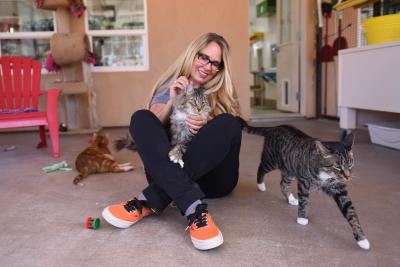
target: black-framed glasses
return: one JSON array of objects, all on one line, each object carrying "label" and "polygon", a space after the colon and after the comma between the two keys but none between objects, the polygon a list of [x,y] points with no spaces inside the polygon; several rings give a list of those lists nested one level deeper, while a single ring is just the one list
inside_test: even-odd
[{"label": "black-framed glasses", "polygon": [[211,65],[211,66],[214,71],[218,71],[222,69],[223,69],[224,65],[223,62],[216,61],[210,60],[209,56],[200,52],[197,53],[197,58],[202,65],[212,64]]}]

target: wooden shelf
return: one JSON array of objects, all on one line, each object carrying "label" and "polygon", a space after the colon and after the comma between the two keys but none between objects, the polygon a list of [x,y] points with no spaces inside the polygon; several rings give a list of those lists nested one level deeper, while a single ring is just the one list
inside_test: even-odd
[{"label": "wooden shelf", "polygon": [[79,94],[84,94],[89,92],[89,89],[86,83],[84,82],[53,82],[51,85],[51,87],[62,90],[62,95]]}]

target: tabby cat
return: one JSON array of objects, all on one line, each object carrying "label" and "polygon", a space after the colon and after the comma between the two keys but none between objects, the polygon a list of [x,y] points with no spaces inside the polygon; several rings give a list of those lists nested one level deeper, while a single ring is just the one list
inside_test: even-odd
[{"label": "tabby cat", "polygon": [[184,92],[178,95],[173,104],[173,110],[170,119],[171,126],[170,130],[171,134],[171,144],[173,147],[169,153],[169,157],[172,162],[177,163],[183,168],[184,164],[183,159],[183,155],[186,151],[187,145],[191,140],[193,136],[186,122],[187,115],[198,115],[207,118],[211,110],[207,96],[204,89],[194,89],[190,84]]},{"label": "tabby cat", "polygon": [[[308,213],[307,209],[309,200],[309,193],[313,191],[321,190],[334,199],[342,213],[352,228],[354,237],[361,248],[368,250],[370,245],[362,229],[354,207],[347,191],[347,187],[345,182],[349,180],[353,166],[353,159],[352,146],[354,141],[354,137],[352,133],[345,131],[342,132],[340,142],[326,142],[320,141],[307,135],[295,127],[284,125],[273,127],[254,127],[250,126],[242,119],[238,117],[243,129],[249,133],[264,136],[264,144],[260,162],[257,174],[257,185],[260,191],[265,191],[264,175],[277,168],[281,171],[281,192],[287,200],[290,205],[298,206],[298,215],[297,222],[302,225],[308,225]],[[297,179],[298,193],[298,201],[293,195],[290,190],[290,184],[293,179]]]},{"label": "tabby cat", "polygon": [[[207,96],[207,95],[204,89],[194,89],[190,84],[184,92],[177,96],[173,104],[173,110],[170,116],[170,124],[171,142],[172,148],[169,153],[169,157],[172,162],[177,163],[183,168],[184,164],[183,159],[183,154],[186,152],[187,146],[193,136],[188,127],[185,121],[188,115],[193,115],[208,116],[211,110]],[[129,135],[114,142],[114,148],[118,151],[124,148],[132,150],[136,150],[134,142],[131,136]]]},{"label": "tabby cat", "polygon": [[106,172],[124,172],[133,170],[133,166],[129,163],[119,164],[115,161],[108,148],[109,138],[108,134],[94,133],[93,136],[93,140],[92,144],[79,154],[75,162],[75,166],[79,173],[79,175],[74,178],[73,182],[76,186],[79,183],[90,174]]}]

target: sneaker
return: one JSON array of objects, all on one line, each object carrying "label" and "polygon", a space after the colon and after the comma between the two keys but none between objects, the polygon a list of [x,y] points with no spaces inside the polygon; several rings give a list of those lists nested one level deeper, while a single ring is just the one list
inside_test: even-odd
[{"label": "sneaker", "polygon": [[223,242],[223,238],[222,234],[214,223],[207,209],[207,204],[203,203],[198,205],[195,212],[187,217],[189,221],[189,225],[191,240],[195,247],[200,250],[208,250],[220,246]]},{"label": "sneaker", "polygon": [[150,208],[145,206],[146,201],[141,201],[136,198],[132,199],[132,200],[118,204],[109,206],[104,209],[102,213],[102,217],[109,223],[114,226],[120,228],[127,228],[140,220],[144,217],[150,215],[154,213]]}]

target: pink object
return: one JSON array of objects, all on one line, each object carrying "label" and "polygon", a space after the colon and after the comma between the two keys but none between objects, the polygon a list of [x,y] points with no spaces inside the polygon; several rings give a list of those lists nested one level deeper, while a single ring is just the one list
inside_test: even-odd
[{"label": "pink object", "polygon": [[45,64],[45,69],[46,67],[47,71],[52,72],[57,72],[61,70],[60,66],[58,66],[55,62],[53,57],[51,53],[50,52],[46,59]]},{"label": "pink object", "polygon": [[88,49],[85,54],[85,56],[84,61],[89,64],[94,64],[92,65],[96,64],[97,61],[96,56],[92,51],[91,53]]},{"label": "pink object", "polygon": [[[40,62],[29,58],[14,56],[2,56],[0,60],[0,109],[2,112],[0,115],[0,128],[7,128],[24,127],[39,126],[39,133],[40,141],[36,148],[47,147],[45,131],[45,126],[48,126],[49,130],[52,147],[52,153],[53,157],[60,157],[59,144],[58,113],[57,99],[62,90],[56,89],[51,89],[44,91],[40,89],[41,67]],[[47,110],[43,111],[38,111],[38,97],[47,93]]]},{"label": "pink object", "polygon": [[79,18],[80,17],[83,15],[85,10],[86,10],[86,6],[84,4],[82,0],[69,0],[70,8],[70,10],[74,16]]}]

